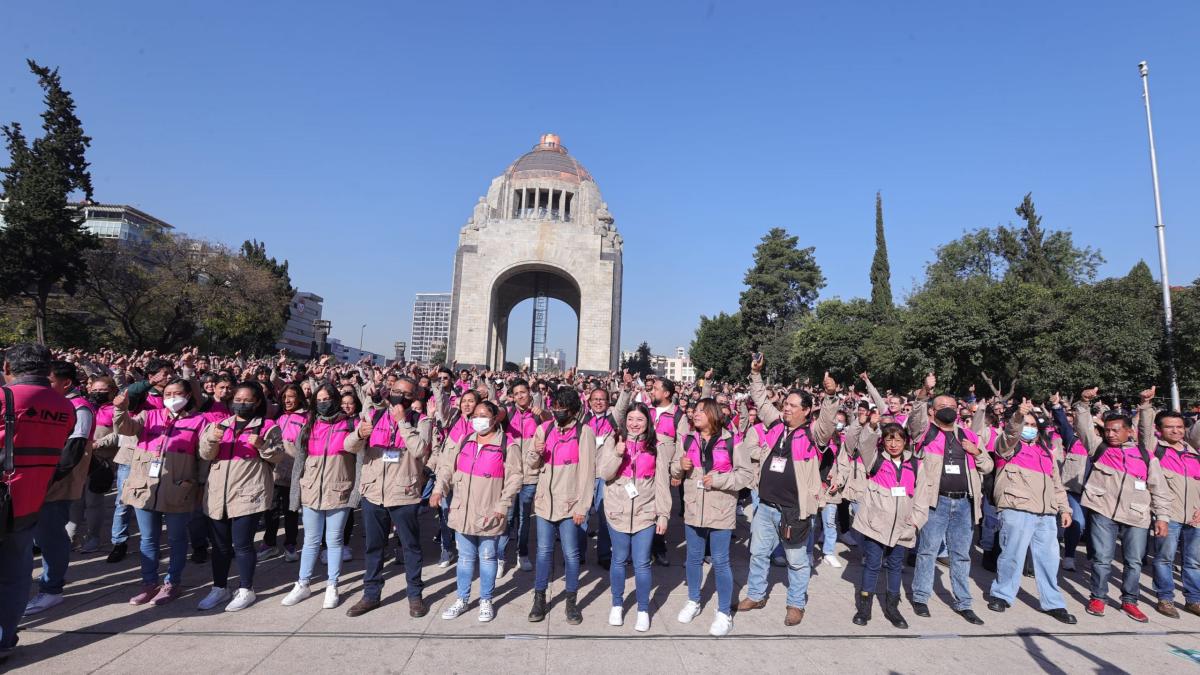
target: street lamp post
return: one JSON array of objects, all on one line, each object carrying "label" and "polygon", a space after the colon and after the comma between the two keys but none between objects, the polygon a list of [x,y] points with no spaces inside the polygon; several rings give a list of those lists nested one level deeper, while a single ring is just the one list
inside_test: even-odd
[{"label": "street lamp post", "polygon": [[1168,371],[1170,383],[1172,409],[1177,411],[1181,409],[1180,398],[1174,359],[1173,336],[1173,315],[1171,301],[1164,230],[1156,153],[1152,123],[1150,98],[1148,86],[1148,64],[1144,61],[1138,64],[1143,86],[1143,97],[1146,114],[1153,189],[1155,205],[1157,240],[1163,300],[1165,337],[1167,349]]},{"label": "street lamp post", "polygon": [[367,326],[367,324],[362,324],[360,331],[359,351],[362,352],[363,348],[363,338],[365,333],[365,329]]}]

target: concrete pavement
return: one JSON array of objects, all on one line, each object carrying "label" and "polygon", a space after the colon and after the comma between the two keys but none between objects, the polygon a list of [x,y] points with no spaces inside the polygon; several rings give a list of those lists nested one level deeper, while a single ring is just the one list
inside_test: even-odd
[{"label": "concrete pavement", "polygon": [[[527,622],[533,574],[511,571],[497,584],[495,621],[478,623],[476,602],[456,621],[441,620],[440,611],[454,600],[454,568],[438,569],[431,513],[422,520],[429,615],[418,620],[408,617],[403,568],[388,563],[383,607],[360,618],[349,619],[344,611],[361,596],[363,529],[357,526],[351,542],[356,558],[343,566],[341,607],[322,610],[323,579],[314,579],[314,597],[292,608],[279,602],[295,580],[299,565],[277,558],[260,562],[255,584],[259,600],[253,607],[238,613],[196,611],[196,604],[210,588],[210,565],[187,565],[184,596],[165,607],[132,607],[126,601],[138,591],[136,536],[127,560],[113,566],[105,562],[106,552],[85,556],[73,554],[64,604],[24,621],[19,648],[4,667],[11,672],[78,673],[176,669],[191,673],[342,672],[642,673],[647,672],[963,672],[1182,672],[1193,667],[1172,648],[1200,650],[1200,616],[1170,620],[1152,611],[1149,575],[1143,575],[1143,606],[1151,622],[1139,625],[1111,606],[1103,619],[1085,614],[1087,571],[1062,573],[1061,584],[1079,624],[1067,627],[1038,612],[1034,580],[1025,578],[1017,605],[1001,615],[988,611],[982,599],[991,577],[976,566],[972,593],[985,626],[971,626],[950,611],[947,570],[938,567],[931,619],[916,618],[907,602],[900,607],[912,628],[893,630],[876,607],[871,624],[861,628],[852,624],[854,590],[861,573],[857,554],[838,544],[847,568],[818,567],[813,575],[805,621],[796,628],[783,627],[785,570],[772,568],[770,601],[765,609],[736,615],[733,634],[718,640],[706,635],[716,602],[706,566],[703,615],[687,626],[674,619],[685,598],[681,525],[674,521],[669,535],[671,567],[655,567],[651,632],[635,634],[632,573],[627,583],[625,626],[607,625],[610,596],[607,573],[595,564],[593,539],[579,594],[585,623],[568,627],[563,618],[560,560],[550,589],[553,605],[545,623]],[[733,552],[735,583],[740,591],[747,571],[748,528],[742,520]],[[913,570],[906,568],[906,590]]]}]

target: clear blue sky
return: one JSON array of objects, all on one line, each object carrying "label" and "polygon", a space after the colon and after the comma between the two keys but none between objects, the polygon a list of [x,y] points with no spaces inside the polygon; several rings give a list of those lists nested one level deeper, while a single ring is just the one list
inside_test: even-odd
[{"label": "clear blue sky", "polygon": [[[323,296],[336,336],[353,345],[366,322],[366,347],[390,354],[393,340],[408,338],[413,293],[449,289],[457,233],[490,180],[547,131],[554,131],[595,177],[625,239],[623,347],[645,340],[664,354],[690,341],[699,315],[734,310],[755,242],[771,226],[783,226],[812,246],[829,282],[822,298],[866,295],[873,242],[873,197],[882,189],[895,290],[899,299],[920,278],[935,246],[967,229],[1010,222],[1023,193],[1031,190],[1047,227],[1072,229],[1078,242],[1103,249],[1106,275],[1124,274],[1140,258],[1157,268],[1146,138],[1137,61],[1149,60],[1173,283],[1184,284],[1200,276],[1197,187],[1200,182],[1200,5],[1191,2],[987,3],[757,3],[729,2],[366,3],[9,3],[0,26],[0,119],[35,126],[41,100],[24,58],[59,66],[94,142],[90,156],[98,200],[134,204],[191,234],[232,244],[253,236],[290,262],[295,285]],[[575,320],[561,304],[552,309],[550,346],[573,347]],[[529,342],[525,312],[513,319],[513,357]]]}]

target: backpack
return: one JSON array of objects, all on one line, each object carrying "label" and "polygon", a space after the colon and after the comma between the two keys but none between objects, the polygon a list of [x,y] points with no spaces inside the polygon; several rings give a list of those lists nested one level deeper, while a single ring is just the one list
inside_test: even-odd
[{"label": "backpack", "polygon": [[[884,460],[884,453],[878,452],[872,466],[867,473],[867,479],[873,478],[881,468]],[[919,465],[917,455],[911,454],[907,461],[914,475],[914,480],[917,475]]]},{"label": "backpack", "polygon": [[0,542],[4,541],[13,530],[14,520],[14,510],[11,489],[8,482],[15,472],[14,459],[15,450],[14,445],[14,440],[16,429],[16,419],[14,395],[9,387],[3,386],[5,437],[3,451],[4,455],[0,475]]}]

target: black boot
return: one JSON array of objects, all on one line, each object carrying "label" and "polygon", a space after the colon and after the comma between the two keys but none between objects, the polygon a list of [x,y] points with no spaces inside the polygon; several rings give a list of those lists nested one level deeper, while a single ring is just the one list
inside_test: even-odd
[{"label": "black boot", "polygon": [[889,593],[886,598],[883,612],[886,619],[891,622],[894,627],[904,629],[908,628],[908,624],[898,609],[900,598],[900,594],[893,594]]},{"label": "black boot", "polygon": [[985,551],[982,557],[982,567],[989,572],[996,573],[997,569],[997,563],[1000,552],[998,541],[991,550]]},{"label": "black boot", "polygon": [[852,620],[855,625],[866,626],[871,618],[873,601],[873,594],[860,591],[856,596],[856,613]]},{"label": "black boot", "polygon": [[578,625],[582,623],[582,615],[576,604],[577,593],[572,592],[565,595],[565,613],[567,623],[571,625]]},{"label": "black boot", "polygon": [[123,560],[127,553],[127,544],[123,541],[122,543],[114,544],[112,550],[106,558],[106,562],[111,563],[116,563]]},{"label": "black boot", "polygon": [[544,620],[547,612],[546,596],[545,591],[538,591],[534,590],[533,604],[528,617],[529,622],[540,622]]}]

